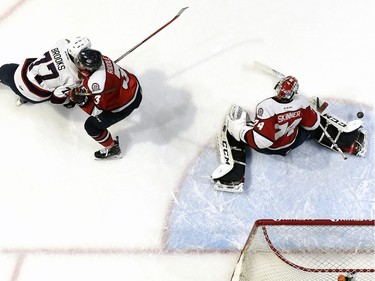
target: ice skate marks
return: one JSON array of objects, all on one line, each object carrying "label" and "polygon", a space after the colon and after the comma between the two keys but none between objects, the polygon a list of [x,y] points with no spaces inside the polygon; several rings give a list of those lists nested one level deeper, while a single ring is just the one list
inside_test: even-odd
[{"label": "ice skate marks", "polygon": [[[215,142],[208,146],[189,169],[175,197],[177,203],[173,205],[167,227],[168,231],[167,247],[178,250],[187,251],[195,249],[216,250],[226,250],[241,249],[244,242],[254,221],[260,218],[317,218],[370,219],[375,187],[374,154],[374,139],[369,137],[368,151],[365,158],[352,156],[345,162],[334,152],[323,148],[315,142],[307,142],[286,157],[265,155],[252,151],[247,159],[246,178],[243,189],[243,193],[226,193],[215,191],[212,186],[209,176],[219,162]],[[375,114],[373,109],[349,102],[341,101],[330,101],[330,106],[339,116],[348,120],[356,119],[356,113],[360,111],[364,112],[363,120],[366,130],[374,127]]]}]

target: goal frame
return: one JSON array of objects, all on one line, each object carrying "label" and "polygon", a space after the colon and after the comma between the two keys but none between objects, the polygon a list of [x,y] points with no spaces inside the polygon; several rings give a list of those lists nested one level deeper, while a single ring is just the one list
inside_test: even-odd
[{"label": "goal frame", "polygon": [[267,226],[338,226],[375,226],[375,220],[359,220],[339,219],[335,220],[327,219],[259,219],[254,222],[253,226],[249,235],[242,249],[239,257],[237,261],[236,267],[231,276],[231,281],[232,281],[236,273],[237,268],[243,258],[247,247],[259,229],[263,232],[264,237],[271,251],[282,261],[287,265],[299,270],[309,272],[325,272],[329,273],[350,272],[357,272],[359,271],[369,273],[375,273],[375,268],[360,268],[322,269],[323,268],[317,269],[304,267],[296,264],[292,262],[287,259],[274,247],[272,242],[268,235],[267,230]]}]

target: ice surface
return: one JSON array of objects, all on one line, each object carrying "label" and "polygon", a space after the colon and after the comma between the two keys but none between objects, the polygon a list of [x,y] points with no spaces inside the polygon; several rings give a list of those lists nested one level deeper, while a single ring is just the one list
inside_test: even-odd
[{"label": "ice surface", "polygon": [[[93,160],[93,152],[100,147],[85,134],[83,124],[87,116],[77,108],[70,110],[48,104],[15,106],[15,97],[9,89],[0,84],[1,171],[0,194],[0,281],[105,280],[221,281],[229,280],[244,241],[254,220],[260,218],[348,218],[365,219],[374,217],[374,93],[373,89],[375,48],[374,38],[366,31],[375,25],[373,0],[354,1],[262,0],[241,1],[209,0],[174,1],[170,0],[128,1],[82,1],[7,0],[0,2],[0,33],[2,40],[0,63],[20,62],[27,57],[39,56],[58,39],[82,35],[90,37],[94,47],[115,59],[167,22],[183,7],[190,6],[179,19],[118,63],[137,75],[143,87],[144,97],[141,107],[128,118],[110,129],[113,134],[119,136],[124,156],[120,161],[97,162]],[[252,65],[255,60],[263,62],[287,74],[292,74],[299,78],[301,93],[329,100],[332,112],[346,120],[353,120],[357,111],[363,111],[370,142],[367,158],[351,157],[344,162],[338,154],[308,142],[286,158],[265,156],[255,152],[249,153],[245,192],[241,194],[220,193],[213,190],[208,178],[219,162],[215,147],[215,138],[229,104],[236,103],[251,111],[259,101],[272,95],[275,78],[258,71]]]},{"label": "ice surface", "polygon": [[[260,218],[289,219],[371,219],[373,215],[374,198],[375,194],[374,167],[368,163],[374,163],[373,147],[370,142],[367,158],[350,157],[345,161],[338,153],[325,149],[314,141],[310,141],[290,153],[287,157],[263,155],[254,151],[248,150],[246,179],[243,194],[220,193],[212,190],[212,184],[207,176],[218,166],[218,152],[213,146],[207,147],[190,169],[188,174],[184,181],[176,199],[171,218],[169,243],[171,247],[178,249],[210,249],[214,248],[223,249],[241,249],[255,220]],[[364,109],[360,106],[336,101],[332,109],[341,117],[352,121],[350,112],[356,112]],[[374,112],[365,110],[368,112],[363,120],[372,129],[374,122]]]}]

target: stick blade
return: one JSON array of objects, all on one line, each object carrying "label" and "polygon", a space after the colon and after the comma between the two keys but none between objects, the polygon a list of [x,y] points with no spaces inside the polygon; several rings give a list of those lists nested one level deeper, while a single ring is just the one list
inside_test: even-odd
[{"label": "stick blade", "polygon": [[258,61],[254,61],[254,66],[258,69],[263,71],[276,77],[281,78],[285,77],[285,75],[266,65]]},{"label": "stick blade", "polygon": [[176,16],[180,16],[185,10],[189,8],[190,7],[185,7],[181,9]]}]

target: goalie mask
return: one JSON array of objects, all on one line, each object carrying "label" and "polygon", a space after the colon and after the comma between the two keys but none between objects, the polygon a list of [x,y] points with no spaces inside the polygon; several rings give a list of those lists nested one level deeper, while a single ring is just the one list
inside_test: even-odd
[{"label": "goalie mask", "polygon": [[83,49],[79,54],[75,61],[75,63],[81,74],[85,76],[88,76],[100,68],[102,64],[102,56],[100,52],[96,50],[92,49]]},{"label": "goalie mask", "polygon": [[294,95],[298,93],[299,85],[298,81],[295,77],[291,76],[287,76],[281,80],[277,83],[274,89],[276,90],[277,96],[278,99],[284,101],[290,101],[292,100]]},{"label": "goalie mask", "polygon": [[76,37],[75,39],[68,43],[67,50],[70,57],[73,62],[75,62],[74,61],[82,50],[91,47],[91,42],[88,38],[84,37]]}]

